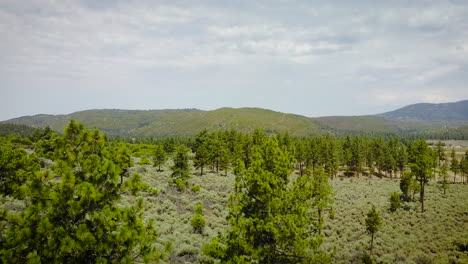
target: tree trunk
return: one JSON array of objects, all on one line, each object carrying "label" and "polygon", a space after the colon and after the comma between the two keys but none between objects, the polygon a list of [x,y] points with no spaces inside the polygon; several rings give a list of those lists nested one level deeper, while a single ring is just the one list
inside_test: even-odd
[{"label": "tree trunk", "polygon": [[421,188],[420,197],[421,207],[421,211],[423,214],[424,210],[424,187],[425,185],[422,180],[420,184]]},{"label": "tree trunk", "polygon": [[372,233],[371,236],[371,242],[370,255],[372,255],[373,247],[374,233]]},{"label": "tree trunk", "polygon": [[201,165],[201,171],[200,176],[203,176],[203,167],[205,166]]},{"label": "tree trunk", "polygon": [[454,172],[454,181],[452,182],[456,183],[456,172]]},{"label": "tree trunk", "polygon": [[[318,208],[318,213],[319,221],[320,225],[322,222],[321,215],[321,211],[323,210],[319,209]],[[319,236],[321,233],[321,226],[318,230]]]}]

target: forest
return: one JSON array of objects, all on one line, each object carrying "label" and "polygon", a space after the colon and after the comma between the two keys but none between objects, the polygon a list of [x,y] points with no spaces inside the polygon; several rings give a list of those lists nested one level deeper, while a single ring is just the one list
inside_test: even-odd
[{"label": "forest", "polygon": [[468,263],[468,148],[450,145],[440,141],[429,142],[424,139],[359,135],[295,137],[286,133],[270,135],[258,129],[248,133],[232,130],[202,130],[194,137],[149,139],[113,138],[95,129],[88,129],[72,119],[61,134],[48,128],[35,130],[27,136],[0,137],[0,257],[3,263]]}]

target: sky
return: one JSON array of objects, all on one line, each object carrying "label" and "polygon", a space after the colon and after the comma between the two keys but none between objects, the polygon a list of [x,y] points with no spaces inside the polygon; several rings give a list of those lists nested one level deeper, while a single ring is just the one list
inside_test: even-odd
[{"label": "sky", "polygon": [[64,114],[87,109],[159,109],[194,108],[209,110],[225,107],[258,107],[313,117],[335,115],[353,115],[374,114],[396,109],[409,104],[422,102],[437,103],[468,99],[468,0],[457,0],[321,1],[253,0],[187,0],[183,1],[133,0],[0,0],[0,120],[34,114]]}]

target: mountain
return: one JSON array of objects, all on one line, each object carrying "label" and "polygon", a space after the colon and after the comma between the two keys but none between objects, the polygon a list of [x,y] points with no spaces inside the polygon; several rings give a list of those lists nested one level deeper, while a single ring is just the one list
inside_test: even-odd
[{"label": "mountain", "polygon": [[458,123],[463,124],[468,122],[468,99],[463,101],[448,103],[432,104],[426,103],[422,103],[410,105],[404,107],[396,110],[384,113],[378,115],[390,120],[394,120],[406,122],[417,122],[440,123],[456,124]]},{"label": "mountain", "polygon": [[195,109],[161,110],[120,110],[114,109],[81,111],[66,115],[38,115],[21,117],[5,121],[7,123],[22,124],[34,127],[42,127],[49,125],[53,130],[63,131],[67,123],[72,119],[82,123],[91,128],[97,128],[112,136],[158,137],[177,136],[193,136],[203,129],[215,130],[220,129],[234,129],[246,132],[250,132],[257,128],[269,133],[289,133],[296,136],[302,136],[315,135],[321,133],[321,129],[314,121],[307,117],[291,114],[282,113],[258,108],[221,108],[216,110],[206,111]]},{"label": "mountain", "polygon": [[117,109],[89,110],[77,112],[66,115],[40,115],[20,117],[2,122],[37,127],[49,126],[54,130],[62,132],[68,122],[72,119],[82,123],[91,128],[97,128],[112,136],[151,137],[186,136],[193,136],[201,130],[235,129],[244,132],[250,132],[257,128],[271,134],[288,132],[292,136],[306,136],[330,133],[342,135],[347,134],[394,134],[429,137],[435,136],[444,137],[468,138],[468,100],[453,103],[433,104],[414,104],[393,111],[375,115],[357,116],[335,116],[312,118],[257,108],[222,108],[210,111],[206,111],[195,109],[157,110],[121,110]]},{"label": "mountain", "polygon": [[432,135],[438,136],[449,135],[457,135],[457,137],[468,137],[467,131],[468,123],[468,100],[458,102],[435,104],[424,103],[409,105],[399,109],[381,114],[361,116],[332,116],[315,118],[316,122],[323,127],[326,127],[338,133],[345,134],[349,133],[402,134],[429,137]]}]

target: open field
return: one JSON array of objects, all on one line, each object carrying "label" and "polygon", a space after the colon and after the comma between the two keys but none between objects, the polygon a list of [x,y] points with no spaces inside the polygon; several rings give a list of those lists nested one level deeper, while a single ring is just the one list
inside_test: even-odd
[{"label": "open field", "polygon": [[[329,252],[333,252],[333,263],[360,263],[360,259],[369,246],[370,236],[365,233],[364,219],[372,204],[378,207],[384,223],[382,230],[376,233],[374,248],[374,258],[379,263],[468,263],[468,253],[458,251],[454,243],[468,244],[468,185],[451,184],[445,196],[433,181],[427,187],[426,213],[421,214],[418,202],[403,203],[405,208],[392,213],[388,211],[390,192],[399,191],[399,180],[393,179],[338,178],[331,182],[335,192],[334,219],[326,216],[324,249]],[[145,218],[154,220],[160,236],[159,247],[163,248],[168,241],[172,244],[173,250],[166,261],[168,263],[210,263],[209,259],[200,252],[202,246],[227,228],[226,218],[227,213],[226,205],[235,177],[230,172],[227,177],[210,173],[200,177],[196,171],[190,180],[190,186],[201,186],[200,191],[185,190],[181,193],[167,183],[170,178],[170,171],[166,165],[163,172],[158,172],[150,165],[138,165],[136,161],[131,173],[139,172],[151,187],[159,190],[159,195],[155,197],[148,194],[142,194],[146,201]],[[193,210],[198,203],[203,203],[206,226],[203,234],[195,234],[189,221],[194,215]],[[124,202],[132,203],[137,197],[129,195],[125,197]]]}]

